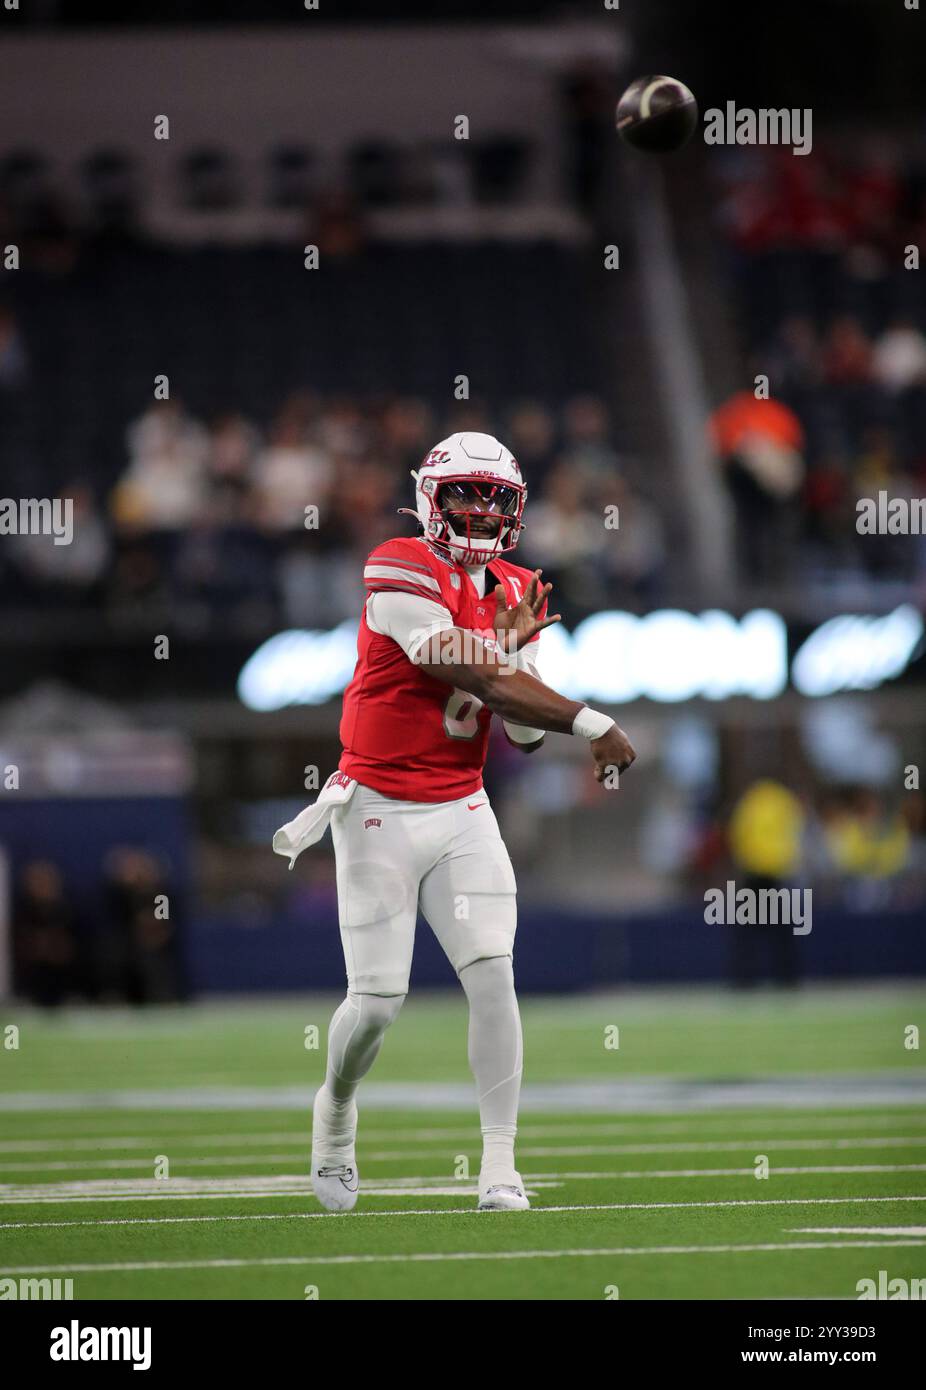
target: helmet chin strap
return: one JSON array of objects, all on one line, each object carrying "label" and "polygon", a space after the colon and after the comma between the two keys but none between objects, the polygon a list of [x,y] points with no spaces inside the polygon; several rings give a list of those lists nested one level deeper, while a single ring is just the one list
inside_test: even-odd
[{"label": "helmet chin strap", "polygon": [[459,555],[459,562],[465,566],[483,567],[504,552],[501,542],[504,527],[503,523],[499,525],[496,535],[491,538],[485,537],[486,542],[491,540],[491,546],[484,549],[471,546],[472,536],[462,537],[447,524],[450,538],[445,542],[456,556]]}]

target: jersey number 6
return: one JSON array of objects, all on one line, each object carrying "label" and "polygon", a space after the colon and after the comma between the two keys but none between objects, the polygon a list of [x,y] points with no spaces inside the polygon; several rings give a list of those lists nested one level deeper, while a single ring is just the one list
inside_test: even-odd
[{"label": "jersey number 6", "polygon": [[475,737],[478,731],[478,715],[484,704],[478,698],[456,687],[450,695],[445,705],[443,719],[444,728],[448,737],[456,739],[469,740]]}]

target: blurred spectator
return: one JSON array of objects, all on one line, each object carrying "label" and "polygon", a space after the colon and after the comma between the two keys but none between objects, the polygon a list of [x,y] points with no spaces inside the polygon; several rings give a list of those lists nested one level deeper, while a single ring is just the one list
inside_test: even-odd
[{"label": "blurred spectator", "polygon": [[912,386],[926,383],[926,337],[908,316],[896,317],[885,331],[875,342],[872,361],[872,368],[875,379],[890,393],[897,394]]},{"label": "blurred spectator", "polygon": [[[155,402],[126,431],[131,460],[110,495],[110,522],[99,514],[89,487],[81,482],[66,490],[74,502],[75,540],[69,547],[52,547],[45,537],[24,538],[8,548],[20,594],[42,598],[53,584],[68,603],[101,606],[118,623],[158,620],[168,606],[189,629],[229,621],[255,627],[281,621],[323,626],[357,614],[357,581],[364,554],[389,535],[414,533],[395,513],[411,500],[410,472],[439,438],[460,429],[498,432],[516,448],[532,495],[524,554],[536,529],[535,561],[546,566],[564,559],[575,604],[583,608],[628,593],[644,597],[663,564],[664,548],[660,515],[620,480],[605,407],[595,396],[573,398],[560,417],[537,401],[523,400],[496,418],[480,399],[454,403],[441,418],[419,397],[323,397],[298,389],[283,400],[262,443],[260,424],[237,411],[221,412],[206,427],[177,402]],[[619,502],[632,526],[612,545],[602,566],[604,508]],[[568,441],[557,480],[548,473],[557,437]]]},{"label": "blurred spectator", "polygon": [[93,596],[97,591],[108,563],[111,547],[109,535],[90,489],[81,483],[75,483],[62,490],[61,497],[72,501],[73,534],[69,544],[57,545],[52,536],[40,534],[23,535],[17,539],[16,559],[24,571],[41,584],[60,586],[58,597],[66,599],[68,590],[76,594]]},{"label": "blurred spectator", "polygon": [[208,461],[208,471],[212,505],[212,514],[217,521],[232,524],[245,519],[251,484],[251,472],[259,441],[258,430],[238,412],[229,412],[217,417],[210,427]]},{"label": "blurred spectator", "polygon": [[[764,890],[778,891],[793,884],[801,866],[801,846],[805,817],[799,798],[785,786],[769,778],[761,778],[748,787],[734,807],[728,827],[729,848],[736,872],[736,886],[758,892]],[[770,923],[732,924],[733,940],[732,965],[734,983],[740,988],[758,984],[763,974],[762,960],[765,955],[770,976],[778,985],[791,986],[797,983],[797,956],[791,923]]]},{"label": "blurred spectator", "polygon": [[305,527],[306,506],[324,507],[332,472],[332,464],[329,452],[308,442],[305,420],[300,409],[288,404],[283,409],[272,427],[268,444],[257,456],[254,469],[257,516],[262,525],[274,530],[292,530]]},{"label": "blurred spectator", "polygon": [[[342,536],[359,551],[366,553],[382,540],[402,529],[390,513],[390,506],[393,501],[396,479],[393,471],[372,458],[353,461],[348,458],[335,458],[339,486],[331,501],[332,517]],[[408,501],[408,495],[403,488],[403,501]]]},{"label": "blurred spectator", "polygon": [[[808,484],[797,502],[804,514],[798,527],[786,528],[793,572],[818,583],[844,579],[860,563],[886,581],[915,582],[915,547],[871,544],[857,550],[842,484],[853,485],[851,460],[868,451],[871,431],[890,425],[896,459],[883,485],[904,492],[903,474],[922,480],[926,471],[923,440],[926,417],[926,323],[910,275],[902,269],[903,246],[919,243],[925,205],[917,160],[905,154],[902,138],[887,130],[841,143],[821,138],[808,158],[796,161],[781,151],[717,152],[715,163],[722,185],[722,218],[731,244],[730,273],[740,294],[739,320],[754,338],[745,348],[757,349],[782,404],[794,410],[804,430]],[[741,516],[758,509],[750,507],[749,488],[736,507]]]},{"label": "blurred spectator", "polygon": [[337,453],[352,457],[360,457],[370,449],[373,439],[373,423],[369,409],[361,401],[340,396],[328,401],[319,413],[313,432],[322,448],[329,453]]},{"label": "blurred spectator", "polygon": [[825,829],[825,836],[832,864],[838,873],[849,879],[885,879],[899,874],[907,865],[910,852],[910,837],[907,823],[901,813],[889,811],[876,791],[866,786],[847,790],[842,797],[832,802]]},{"label": "blurred spectator", "polygon": [[203,427],[186,414],[179,402],[161,401],[151,406],[127,431],[130,463],[113,496],[113,510],[116,520],[149,529],[169,529],[186,526],[199,515],[205,495],[208,436]]},{"label": "blurred spectator", "polygon": [[596,587],[601,584],[603,570],[601,561],[610,535],[605,529],[603,513],[596,513],[588,504],[581,474],[571,463],[559,463],[549,476],[541,498],[531,501],[523,544],[525,556],[532,565],[541,565],[557,574],[557,595],[576,603],[592,603]]},{"label": "blurred spectator", "polygon": [[564,412],[564,425],[563,454],[572,466],[580,469],[590,476],[618,470],[620,462],[611,440],[609,415],[605,404],[598,397],[591,395],[575,396],[567,402]]},{"label": "blurred spectator", "polygon": [[104,867],[107,915],[101,942],[100,979],[104,995],[125,999],[134,1004],[172,1002],[181,995],[179,968],[176,952],[176,903],[171,900],[163,869],[154,857],[136,847],[120,847],[112,850]]},{"label": "blurred spectator", "polygon": [[788,558],[787,525],[803,479],[804,431],[795,413],[777,399],[757,399],[752,391],[740,391],[717,409],[709,420],[712,439],[736,513],[738,562],[742,577],[748,580],[765,580],[781,576]]},{"label": "blurred spectator", "polygon": [[605,531],[610,541],[605,558],[605,573],[616,582],[621,590],[626,590],[641,601],[654,599],[667,557],[665,529],[660,513],[649,501],[630,487],[627,481],[613,474],[610,480],[603,479],[598,494],[602,503],[601,513],[609,503],[618,506],[618,529]]},{"label": "blurred spectator", "polygon": [[17,967],[17,988],[26,998],[44,1007],[58,1006],[75,990],[77,955],[73,913],[66,896],[60,872],[53,862],[37,859],[25,865],[21,874],[19,894],[14,908],[14,956]]}]

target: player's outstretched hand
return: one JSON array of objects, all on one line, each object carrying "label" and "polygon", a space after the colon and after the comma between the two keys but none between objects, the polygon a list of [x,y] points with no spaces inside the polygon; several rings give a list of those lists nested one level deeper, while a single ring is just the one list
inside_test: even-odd
[{"label": "player's outstretched hand", "polygon": [[625,732],[615,723],[604,735],[589,742],[595,764],[595,778],[600,784],[610,770],[617,769],[619,773],[626,771],[635,759],[636,754]]},{"label": "player's outstretched hand", "polygon": [[541,569],[536,569],[533,574],[520,603],[508,608],[504,587],[500,584],[495,587],[496,607],[494,628],[502,639],[502,644],[508,652],[520,650],[532,637],[545,628],[562,620],[559,614],[540,619],[539,615],[552,589],[552,583],[540,584]]}]

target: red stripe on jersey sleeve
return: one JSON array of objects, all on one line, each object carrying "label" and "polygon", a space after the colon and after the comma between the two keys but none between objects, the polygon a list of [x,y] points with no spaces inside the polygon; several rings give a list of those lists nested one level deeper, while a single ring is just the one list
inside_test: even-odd
[{"label": "red stripe on jersey sleeve", "polygon": [[401,556],[383,555],[373,552],[367,559],[366,564],[382,564],[419,571],[428,575],[432,574],[431,568],[415,560],[410,560]]},{"label": "red stripe on jersey sleeve", "polygon": [[395,579],[365,579],[365,586],[370,593],[385,591],[407,592],[425,598],[442,605],[443,599],[440,593],[412,583]]}]

